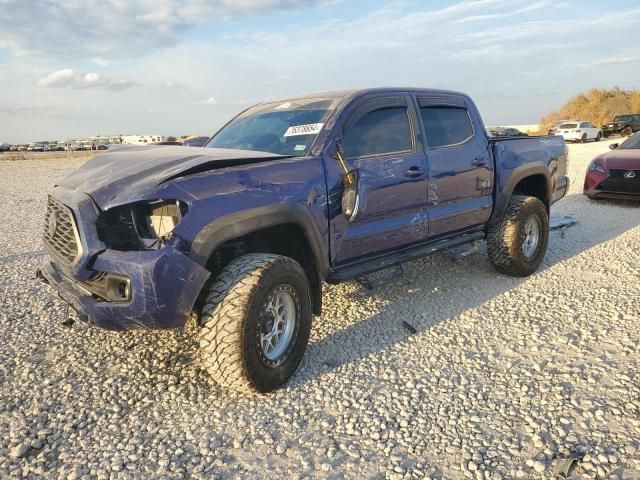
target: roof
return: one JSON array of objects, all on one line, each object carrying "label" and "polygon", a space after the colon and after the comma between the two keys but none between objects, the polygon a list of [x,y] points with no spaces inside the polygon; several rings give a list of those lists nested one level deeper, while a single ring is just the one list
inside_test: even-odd
[{"label": "roof", "polygon": [[454,94],[468,96],[461,92],[438,89],[411,87],[376,87],[374,88],[360,88],[322,91],[316,92],[311,92],[273,100],[261,103],[271,103],[290,100],[295,100],[309,98],[344,98],[369,94],[380,93],[404,93],[409,92],[413,93],[434,94]]}]

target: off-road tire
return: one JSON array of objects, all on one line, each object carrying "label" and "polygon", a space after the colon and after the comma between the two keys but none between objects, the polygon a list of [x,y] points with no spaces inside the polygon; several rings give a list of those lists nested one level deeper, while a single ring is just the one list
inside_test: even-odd
[{"label": "off-road tire", "polygon": [[621,132],[621,136],[626,137],[628,137],[632,135],[633,133],[633,131],[631,127],[625,127]]},{"label": "off-road tire", "polygon": [[[308,342],[312,320],[312,309],[309,282],[305,273],[299,263],[288,257],[270,254],[246,254],[229,263],[208,288],[201,313],[199,337],[201,362],[213,379],[221,386],[245,393],[267,392],[281,387],[297,369],[303,357]],[[290,346],[281,363],[270,367],[259,346],[259,318],[267,297],[279,284],[293,287],[297,315],[295,329]]]},{"label": "off-road tire", "polygon": [[603,133],[603,138],[607,139],[608,137],[609,139],[609,134],[607,133]]},{"label": "off-road tire", "polygon": [[[523,196],[514,196],[500,222],[489,227],[487,233],[487,247],[490,260],[497,271],[512,276],[525,277],[535,272],[541,263],[546,253],[548,243],[549,223],[548,211],[542,201],[535,197]],[[530,216],[536,217],[540,230],[540,237],[536,251],[530,260],[525,257],[522,247],[522,242],[525,226]]]}]

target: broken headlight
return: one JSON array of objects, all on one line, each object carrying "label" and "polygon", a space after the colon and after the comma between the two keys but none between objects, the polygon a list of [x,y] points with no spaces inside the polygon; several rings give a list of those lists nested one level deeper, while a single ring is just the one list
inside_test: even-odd
[{"label": "broken headlight", "polygon": [[162,246],[162,240],[167,238],[187,213],[189,207],[186,203],[176,200],[159,200],[150,202],[138,203],[117,207],[105,212],[100,216],[97,226],[100,239],[111,249],[127,251],[132,250],[139,250]]},{"label": "broken headlight", "polygon": [[133,205],[131,209],[134,224],[139,237],[144,240],[155,240],[169,235],[181,221],[183,217],[188,211],[188,207],[186,203],[175,200],[169,200],[167,201],[159,201]]}]

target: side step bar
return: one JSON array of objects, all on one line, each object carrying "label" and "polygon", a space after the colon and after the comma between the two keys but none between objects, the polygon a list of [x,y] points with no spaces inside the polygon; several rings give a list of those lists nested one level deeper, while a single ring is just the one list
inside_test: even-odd
[{"label": "side step bar", "polygon": [[483,231],[475,231],[450,238],[436,241],[429,243],[407,248],[388,254],[369,262],[347,266],[331,273],[326,280],[329,283],[338,283],[342,281],[356,279],[364,275],[372,273],[416,259],[424,257],[442,250],[454,248],[465,244],[484,239],[485,235]]}]

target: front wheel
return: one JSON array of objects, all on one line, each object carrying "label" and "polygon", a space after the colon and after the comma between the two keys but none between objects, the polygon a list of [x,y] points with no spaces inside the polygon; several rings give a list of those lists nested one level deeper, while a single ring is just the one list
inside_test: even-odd
[{"label": "front wheel", "polygon": [[539,198],[524,196],[514,196],[511,201],[501,221],[489,227],[487,234],[487,247],[490,260],[497,270],[508,275],[522,277],[530,275],[535,272],[541,263],[546,253],[548,243],[549,227],[549,219],[547,209]]},{"label": "front wheel", "polygon": [[587,135],[586,133],[582,135],[581,139],[581,143],[587,143]]},{"label": "front wheel", "polygon": [[232,261],[219,275],[208,289],[201,315],[200,348],[203,364],[215,381],[221,385],[242,392],[267,392],[281,387],[297,369],[303,357],[309,338],[312,319],[312,311],[309,281],[300,264],[291,258],[270,254],[247,254]]},{"label": "front wheel", "polygon": [[596,142],[599,142],[601,140],[602,136],[602,135],[599,131],[595,139]]}]

